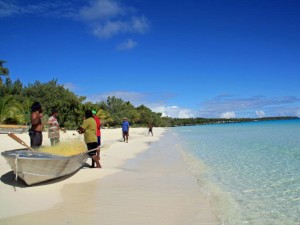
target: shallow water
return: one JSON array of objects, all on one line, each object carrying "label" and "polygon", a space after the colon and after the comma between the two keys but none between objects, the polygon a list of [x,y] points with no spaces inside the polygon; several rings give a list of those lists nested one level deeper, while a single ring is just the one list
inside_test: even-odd
[{"label": "shallow water", "polygon": [[277,121],[257,122],[179,127],[171,129],[180,143],[185,154],[190,154],[198,160],[188,157],[184,157],[187,164],[197,178],[203,192],[211,196],[213,205],[223,224],[280,225],[300,225],[300,120],[287,120],[285,121]]}]

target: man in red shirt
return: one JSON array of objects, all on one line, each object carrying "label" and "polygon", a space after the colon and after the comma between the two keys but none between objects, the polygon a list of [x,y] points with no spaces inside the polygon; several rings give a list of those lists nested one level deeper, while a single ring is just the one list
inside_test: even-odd
[{"label": "man in red shirt", "polygon": [[100,130],[101,124],[100,120],[96,114],[96,111],[94,110],[92,110],[93,116],[96,122],[97,127],[96,132],[98,145],[97,156],[100,161],[100,153],[101,137],[101,132]]}]

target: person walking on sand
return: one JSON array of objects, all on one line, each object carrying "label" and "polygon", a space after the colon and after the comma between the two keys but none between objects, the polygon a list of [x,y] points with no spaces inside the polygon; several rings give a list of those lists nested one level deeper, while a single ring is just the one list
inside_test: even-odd
[{"label": "person walking on sand", "polygon": [[97,140],[98,145],[97,154],[98,160],[100,160],[100,153],[101,137],[101,123],[100,118],[96,115],[96,111],[94,109],[92,112],[97,126],[96,130]]},{"label": "person walking on sand", "polygon": [[123,119],[122,126],[122,133],[124,141],[125,143],[125,140],[127,144],[128,143],[129,131],[129,123],[126,117]]},{"label": "person walking on sand", "polygon": [[97,126],[93,116],[93,114],[91,110],[86,110],[85,113],[85,119],[82,124],[81,126],[76,129],[77,130],[79,134],[84,134],[84,140],[87,146],[88,151],[89,150],[94,150],[89,152],[88,153],[92,160],[92,163],[91,168],[94,168],[95,166],[95,162],[97,168],[101,168],[101,167],[100,163],[96,154],[97,152],[96,150],[98,146],[97,140],[96,129]]},{"label": "person walking on sand", "polygon": [[30,142],[30,146],[33,148],[37,148],[41,146],[42,145],[43,137],[42,130],[43,132],[43,125],[42,121],[43,113],[42,107],[40,103],[41,102],[34,102],[31,107],[31,113],[30,117],[31,121],[31,127],[29,130]]},{"label": "person walking on sand", "polygon": [[150,134],[151,133],[153,137],[153,127],[151,123],[149,123],[148,125],[149,131],[148,129],[148,134]]},{"label": "person walking on sand", "polygon": [[48,132],[48,138],[50,139],[51,145],[52,147],[60,142],[60,135],[59,130],[60,132],[60,127],[57,119],[58,115],[58,111],[56,109],[52,109],[51,115],[50,116],[48,120],[49,127]]}]

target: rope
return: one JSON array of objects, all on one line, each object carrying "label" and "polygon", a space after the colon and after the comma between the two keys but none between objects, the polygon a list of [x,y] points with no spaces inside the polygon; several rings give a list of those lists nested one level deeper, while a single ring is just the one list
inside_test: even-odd
[{"label": "rope", "polygon": [[[15,169],[16,167],[15,172],[16,170],[15,175],[15,184],[17,183],[18,175],[18,159],[21,152],[20,150],[19,153],[16,155],[15,160]],[[15,189],[16,184],[14,187],[15,192],[16,191],[16,187]]]}]

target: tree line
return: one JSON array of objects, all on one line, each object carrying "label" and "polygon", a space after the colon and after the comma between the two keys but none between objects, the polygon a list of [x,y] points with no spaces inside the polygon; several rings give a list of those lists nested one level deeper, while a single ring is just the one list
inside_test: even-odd
[{"label": "tree line", "polygon": [[[57,109],[59,113],[59,122],[61,126],[67,129],[75,129],[81,124],[84,118],[84,112],[88,109],[97,111],[97,115],[101,120],[102,126],[111,127],[119,127],[124,117],[127,117],[132,127],[142,127],[151,124],[158,127],[185,126],[203,124],[237,122],[254,121],[251,118],[247,119],[243,118],[233,119],[211,118],[189,118],[185,119],[179,118],[162,117],[161,113],[154,112],[144,105],[136,107],[129,102],[114,96],[108,97],[106,101],[93,102],[87,101],[85,96],[78,96],[64,86],[57,83],[57,80],[52,80],[45,83],[38,81],[24,86],[18,78],[14,83],[9,77],[5,77],[5,82],[0,76],[0,124],[17,124],[22,125],[26,124],[30,125],[30,116],[31,106],[33,102],[38,101],[42,104],[45,115],[43,119],[47,120],[53,108]],[[256,120],[277,119],[282,119],[281,117],[269,118],[254,119]],[[293,117],[288,117],[292,119]]]},{"label": "tree line", "polygon": [[152,112],[149,108],[143,105],[136,107],[128,101],[123,100],[114,96],[108,97],[106,101],[93,102],[87,101],[85,96],[78,96],[62,85],[58,84],[57,80],[52,80],[48,82],[44,83],[37,81],[26,86],[18,79],[13,83],[9,76],[5,78],[5,83],[0,76],[0,124],[30,124],[30,114],[32,102],[39,101],[43,107],[44,116],[44,120],[47,120],[53,108],[57,109],[59,113],[59,121],[61,126],[67,129],[75,129],[81,124],[84,118],[84,112],[88,109],[97,111],[97,115],[101,120],[102,126],[113,127],[120,126],[124,117],[127,117],[130,122],[131,126],[146,126],[149,122],[155,126],[160,126],[165,127],[171,124],[167,124],[168,120],[163,119],[161,113]]}]

